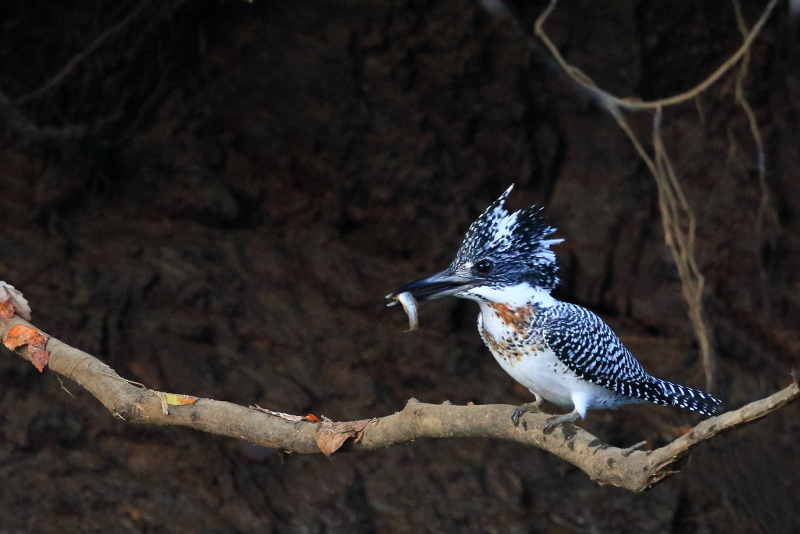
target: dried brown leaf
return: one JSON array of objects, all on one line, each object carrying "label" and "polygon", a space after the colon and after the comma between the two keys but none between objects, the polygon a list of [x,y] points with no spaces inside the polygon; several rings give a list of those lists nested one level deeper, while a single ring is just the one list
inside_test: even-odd
[{"label": "dried brown leaf", "polygon": [[363,430],[373,419],[357,421],[349,422],[323,422],[315,434],[315,440],[322,453],[329,457],[341,447],[348,438],[356,438],[356,442],[361,440]]},{"label": "dried brown leaf", "polygon": [[315,436],[315,440],[322,453],[329,457],[342,446],[345,441],[353,435],[346,433],[340,433],[320,432],[318,431]]},{"label": "dried brown leaf", "polygon": [[11,329],[3,340],[3,344],[12,351],[24,345],[28,345],[27,356],[30,362],[41,372],[49,363],[50,355],[45,347],[50,337],[35,328],[23,325],[17,325]]}]

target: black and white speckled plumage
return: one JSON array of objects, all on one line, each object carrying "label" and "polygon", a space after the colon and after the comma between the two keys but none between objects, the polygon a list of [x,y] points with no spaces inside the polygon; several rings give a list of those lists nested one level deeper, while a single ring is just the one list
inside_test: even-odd
[{"label": "black and white speckled plumage", "polygon": [[703,392],[656,378],[649,375],[606,323],[592,312],[574,304],[560,303],[544,311],[531,327],[540,328],[545,342],[555,354],[566,366],[583,379],[606,388],[622,396],[660,404],[665,406],[686,408],[707,415],[713,414],[720,402],[712,396]]},{"label": "black and white speckled plumage", "polygon": [[532,285],[550,289],[555,288],[559,282],[557,275],[557,266],[554,253],[548,248],[563,241],[559,239],[544,239],[556,230],[546,223],[542,208],[534,206],[509,214],[504,208],[504,204],[513,186],[490,205],[470,227],[456,256],[449,269],[452,273],[467,276],[471,275],[470,269],[478,258],[490,258],[494,261],[495,269],[490,279],[485,282],[498,286],[507,285],[521,278],[528,280]]}]

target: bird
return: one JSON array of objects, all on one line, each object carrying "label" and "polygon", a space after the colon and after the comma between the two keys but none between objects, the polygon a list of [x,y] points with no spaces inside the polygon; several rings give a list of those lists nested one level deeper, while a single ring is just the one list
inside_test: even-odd
[{"label": "bird", "polygon": [[647,372],[608,325],[597,315],[584,307],[555,299],[551,294],[559,284],[557,259],[550,247],[562,243],[563,239],[547,239],[556,229],[548,225],[542,208],[535,205],[509,213],[503,206],[513,188],[513,184],[472,223],[453,261],[444,271],[408,284],[387,296],[395,304],[398,298],[410,295],[418,302],[450,296],[476,301],[479,305],[478,328],[480,335],[496,360],[509,375],[533,394],[535,401],[519,406],[512,414],[512,422],[516,427],[525,412],[541,410],[544,399],[571,412],[549,417],[543,429],[548,434],[559,426],[585,417],[588,409],[616,409],[621,405],[650,402],[670,407],[685,408],[706,415],[713,415],[721,401],[710,394],[654,377]]}]

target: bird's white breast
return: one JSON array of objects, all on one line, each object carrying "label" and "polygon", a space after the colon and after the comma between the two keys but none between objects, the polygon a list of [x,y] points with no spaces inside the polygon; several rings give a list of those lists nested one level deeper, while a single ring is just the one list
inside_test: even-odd
[{"label": "bird's white breast", "polygon": [[594,408],[615,407],[621,403],[619,396],[607,389],[582,379],[559,360],[554,352],[545,342],[542,328],[535,326],[534,316],[545,303],[539,302],[520,305],[491,302],[481,302],[481,314],[478,319],[478,327],[484,341],[502,368],[518,382],[534,393],[559,406],[567,408],[576,407],[583,417],[587,409]]}]

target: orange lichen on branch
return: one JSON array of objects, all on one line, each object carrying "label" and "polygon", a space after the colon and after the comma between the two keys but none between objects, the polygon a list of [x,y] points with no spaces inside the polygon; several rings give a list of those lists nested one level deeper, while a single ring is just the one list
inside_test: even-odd
[{"label": "orange lichen on branch", "polygon": [[3,344],[10,350],[14,350],[27,345],[27,358],[41,373],[49,363],[50,354],[46,349],[47,342],[51,338],[37,329],[23,325],[17,325],[10,330],[3,340]]}]

